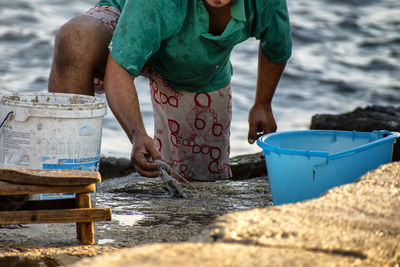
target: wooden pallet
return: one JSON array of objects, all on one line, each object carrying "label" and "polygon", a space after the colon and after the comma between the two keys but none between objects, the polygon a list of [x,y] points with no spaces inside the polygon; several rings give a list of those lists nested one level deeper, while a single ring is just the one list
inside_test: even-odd
[{"label": "wooden pallet", "polygon": [[94,193],[96,189],[95,184],[101,182],[101,177],[98,172],[71,170],[43,170],[11,168],[0,168],[0,184],[0,196],[55,193],[74,193],[75,198],[66,199],[44,200],[32,200],[28,201],[17,211],[0,211],[0,224],[22,224],[45,223],[65,223],[76,222],[77,237],[80,242],[84,244],[94,244],[94,227],[93,222],[98,221],[111,221],[111,208],[92,208],[90,193]]}]

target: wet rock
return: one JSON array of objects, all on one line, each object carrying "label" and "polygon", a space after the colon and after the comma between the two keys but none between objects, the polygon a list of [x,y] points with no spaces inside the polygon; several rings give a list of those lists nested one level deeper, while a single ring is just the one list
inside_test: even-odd
[{"label": "wet rock", "polygon": [[[260,153],[255,153],[253,154],[249,154],[237,156],[230,159],[231,167],[233,176],[232,179],[239,180],[253,178],[262,176],[266,176],[266,172],[265,161],[260,157]],[[103,179],[107,179],[112,178],[126,176],[135,171],[134,167],[131,164],[129,159],[125,158],[105,157],[101,157],[100,162],[99,171]]]},{"label": "wet rock", "polygon": [[125,176],[135,171],[134,167],[131,164],[130,160],[126,158],[105,157],[101,157],[100,160],[99,171],[102,177],[102,179],[106,179]]},{"label": "wet rock", "polygon": [[234,180],[239,180],[252,178],[257,177],[266,176],[267,174],[265,162],[260,153],[255,153],[253,154],[249,154],[237,156],[230,159],[231,168],[233,177],[231,178]]},{"label": "wet rock", "polygon": [[359,107],[350,112],[341,114],[319,114],[312,116],[310,129],[321,129],[344,130],[352,130],[369,132],[370,131],[377,130],[400,131],[400,108],[377,106],[368,106],[364,108]]},{"label": "wet rock", "polygon": [[[340,114],[317,114],[312,117],[310,129],[333,130],[344,130],[351,131],[353,130],[363,132],[370,132],[376,130],[387,130],[393,132],[400,132],[400,107],[397,108],[388,106],[387,107],[381,106],[368,106],[364,108],[359,107],[351,112]],[[400,143],[398,140],[394,146],[393,161],[400,161]]]},{"label": "wet rock", "polygon": [[[220,216],[232,211],[245,210],[257,207],[265,207],[273,204],[266,176],[243,180],[226,180],[214,182],[195,182],[188,185],[183,185],[183,189],[189,198],[171,198],[163,188],[161,180],[145,178],[134,172],[127,176],[105,180],[97,186],[96,203],[97,208],[110,207],[112,211],[112,221],[102,222],[94,222],[96,246],[81,246],[76,239],[75,223],[37,225],[31,224],[25,225],[20,229],[0,229],[0,267],[3,257],[20,256],[21,260],[29,255],[37,255],[36,259],[40,262],[47,256],[65,265],[70,264],[82,258],[127,247],[136,247],[140,245],[158,243],[171,243],[187,241],[200,234],[202,230]],[[38,264],[33,266],[47,266]]]},{"label": "wet rock", "polygon": [[112,207],[112,222],[96,222],[96,240],[111,238],[116,240],[108,244],[130,247],[145,244],[160,242],[178,242],[187,241],[198,234],[218,217],[231,211],[246,210],[257,207],[263,207],[271,205],[272,199],[266,178],[262,177],[238,181],[228,180],[213,182],[194,182],[189,185],[183,184],[182,187],[188,198],[171,198],[167,191],[163,190],[161,180],[144,178],[132,173],[124,183],[120,181],[117,188],[112,189],[106,184],[111,183],[113,179],[108,180],[100,186],[96,205],[100,207]]}]

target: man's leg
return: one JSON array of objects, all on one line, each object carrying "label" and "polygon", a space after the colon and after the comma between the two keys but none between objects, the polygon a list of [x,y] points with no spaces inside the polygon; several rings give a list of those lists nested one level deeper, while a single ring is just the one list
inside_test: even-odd
[{"label": "man's leg", "polygon": [[48,88],[50,92],[74,93],[88,95],[94,95],[93,80],[95,77],[103,79],[104,75],[108,52],[108,45],[111,39],[112,34],[108,28],[93,16],[81,15],[74,18],[61,27],[56,36],[53,61],[49,79],[49,84]]}]

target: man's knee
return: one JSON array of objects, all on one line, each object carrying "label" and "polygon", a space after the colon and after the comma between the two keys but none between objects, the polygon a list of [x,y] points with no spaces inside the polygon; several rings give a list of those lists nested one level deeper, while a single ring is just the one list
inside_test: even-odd
[{"label": "man's knee", "polygon": [[87,62],[93,62],[93,57],[103,54],[106,52],[97,50],[106,48],[106,44],[99,44],[99,40],[105,39],[97,36],[102,33],[99,29],[99,24],[91,18],[86,16],[79,16],[64,24],[59,30],[55,39],[55,44],[54,59],[59,68],[66,68],[75,65],[77,61],[82,63]]}]

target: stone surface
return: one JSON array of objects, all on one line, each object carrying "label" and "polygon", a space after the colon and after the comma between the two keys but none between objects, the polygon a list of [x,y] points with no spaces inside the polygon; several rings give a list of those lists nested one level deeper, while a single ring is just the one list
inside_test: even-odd
[{"label": "stone surface", "polygon": [[357,182],[334,188],[319,198],[293,204],[229,213],[219,218],[205,230],[202,235],[192,240],[198,243],[156,244],[127,249],[113,255],[106,255],[81,261],[71,266],[131,266],[216,266],[382,266],[400,266],[400,162],[385,165],[367,174]]},{"label": "stone surface", "polygon": [[[358,182],[334,188],[319,198],[293,204],[267,207],[270,200],[256,201],[261,197],[266,199],[265,177],[238,181],[223,181],[215,183],[196,183],[196,191],[188,190],[191,200],[170,199],[160,188],[158,181],[138,177],[133,174],[126,177],[106,180],[99,188],[98,200],[99,206],[111,206],[113,211],[113,221],[95,223],[97,244],[93,246],[82,246],[75,240],[75,224],[52,224],[44,228],[0,229],[0,266],[207,266],[396,266],[400,266],[400,162],[395,162],[381,167],[364,175]],[[137,219],[136,223],[123,223],[127,210],[131,219]]]},{"label": "stone surface", "polygon": [[24,225],[19,229],[12,229],[0,228],[0,263],[8,262],[5,266],[21,266],[11,264],[21,262],[29,262],[31,266],[56,266],[69,264],[83,258],[127,247],[134,247],[145,244],[188,241],[195,236],[200,234],[203,229],[218,217],[231,211],[244,210],[271,205],[271,198],[266,177],[261,177],[243,180],[227,180],[215,182],[202,182],[192,183],[192,187],[184,186],[185,193],[190,197],[186,199],[176,198],[170,198],[166,191],[162,190],[161,181],[157,179],[150,179],[142,177],[136,173],[132,173],[128,176],[104,180],[97,188],[96,203],[97,207],[110,207],[112,211],[112,222],[94,222],[96,246],[81,246],[75,238],[75,224],[71,223],[66,224]]},{"label": "stone surface", "polygon": [[0,267],[22,267],[20,266],[28,267],[43,267],[64,266],[75,263],[85,257],[91,257],[102,254],[109,254],[117,251],[117,248],[106,246],[101,246],[97,245],[93,246],[85,246],[73,245],[66,243],[58,243],[57,247],[41,247],[33,245],[29,245],[22,243],[12,243],[8,245],[0,245]]},{"label": "stone surface", "polygon": [[125,249],[112,255],[107,255],[96,257],[92,259],[87,258],[69,267],[82,267],[86,266],[101,267],[117,266],[122,267],[139,266],[137,267],[164,266],[206,267],[225,266],[239,267],[250,266],[352,266],[374,266],[361,264],[362,262],[349,257],[343,257],[336,255],[315,251],[303,251],[301,254],[297,249],[266,247],[261,246],[225,243],[188,243],[165,244],[158,244],[138,247],[133,249]]},{"label": "stone surface", "polygon": [[232,242],[273,247],[296,248],[300,250],[316,251],[349,257],[368,263],[380,265],[400,263],[400,202],[400,163],[392,163],[367,174],[358,182],[334,188],[320,198],[294,204],[258,209],[242,212],[231,213],[221,217],[200,240],[205,241]]}]

